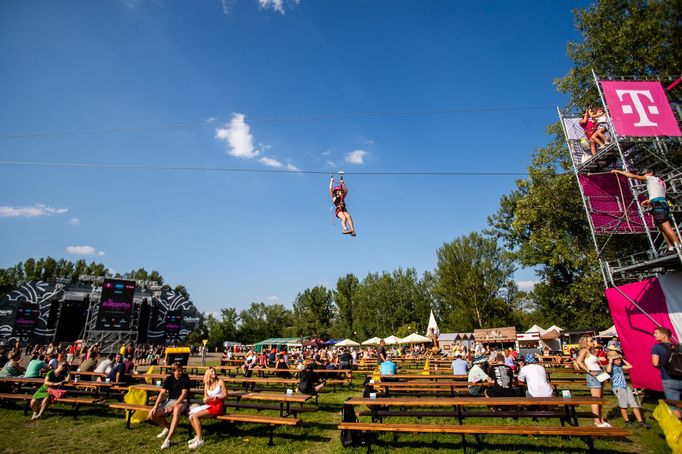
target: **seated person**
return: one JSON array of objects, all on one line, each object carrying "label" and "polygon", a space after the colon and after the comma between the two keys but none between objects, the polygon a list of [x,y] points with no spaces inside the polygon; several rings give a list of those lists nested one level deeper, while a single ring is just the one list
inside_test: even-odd
[{"label": "seated person", "polygon": [[125,373],[125,367],[123,363],[121,354],[116,354],[111,370],[107,376],[107,379],[111,382],[124,382],[125,378],[124,379]]},{"label": "seated person", "polygon": [[60,387],[69,380],[69,370],[67,362],[61,362],[56,369],[48,371],[43,384],[35,393],[30,402],[30,406],[33,411],[32,420],[39,419],[49,404],[62,396],[65,391]]},{"label": "seated person", "polygon": [[486,373],[481,366],[486,364],[489,358],[485,356],[482,356],[474,358],[472,367],[469,371],[468,376],[468,382],[474,384],[469,386],[469,393],[472,395],[479,395],[481,392],[483,387],[479,384],[486,383],[492,383],[493,381]]},{"label": "seated person", "polygon": [[339,358],[339,368],[344,370],[351,369],[353,360],[351,353],[346,349],[344,349]]},{"label": "seated person", "polygon": [[293,377],[289,371],[289,366],[286,361],[283,353],[279,353],[277,362],[275,367],[278,371],[276,373],[276,377],[283,378],[287,379]]},{"label": "seated person", "polygon": [[[172,365],[172,373],[165,379],[162,389],[159,393],[155,403],[149,414],[149,418],[155,423],[164,427],[161,433],[157,434],[157,438],[164,439],[160,449],[166,449],[170,447],[172,437],[179,421],[180,416],[187,407],[190,388],[190,380],[188,375],[184,373],[183,366],[181,363],[177,362]],[[166,419],[167,414],[172,414],[170,425]],[[168,399],[165,398],[168,393]]]},{"label": "seated person", "polygon": [[[98,352],[92,352],[89,356],[89,358],[82,362],[77,372],[92,372],[96,369],[98,358]],[[86,381],[91,381],[93,376],[88,375],[82,375],[79,379]]]},{"label": "seated person", "polygon": [[224,400],[227,396],[227,390],[222,379],[217,377],[215,368],[209,367],[206,371],[203,381],[204,383],[204,390],[203,405],[199,406],[194,405],[189,414],[189,422],[197,435],[188,443],[190,449],[195,449],[203,445],[204,441],[202,431],[201,418],[214,418],[225,413],[225,409]]},{"label": "seated person", "polygon": [[9,360],[5,365],[0,371],[0,378],[4,378],[19,377],[24,373],[24,368],[20,365],[21,355],[21,351],[19,350],[12,353]]},{"label": "seated person", "polygon": [[43,372],[45,372],[48,370],[48,366],[45,360],[45,355],[39,354],[31,360],[27,366],[24,378],[40,378]]},{"label": "seated person", "polygon": [[110,372],[115,356],[114,354],[109,354],[105,359],[98,363],[98,364],[94,370],[94,372],[107,374]]},{"label": "seated person", "polygon": [[512,397],[517,395],[513,387],[513,372],[511,368],[505,365],[505,357],[503,353],[497,353],[496,356],[489,359],[489,374],[493,380],[493,386],[485,390],[486,397]]},{"label": "seated person", "polygon": [[306,394],[312,395],[316,395],[324,388],[325,384],[324,380],[321,381],[318,375],[315,371],[315,363],[310,362],[299,374],[299,382],[296,391]]},{"label": "seated person", "polygon": [[469,366],[467,362],[462,358],[462,354],[459,350],[455,354],[455,359],[451,362],[451,367],[453,375],[467,375]]},{"label": "seated person", "polygon": [[537,359],[533,353],[528,353],[525,357],[525,365],[520,369],[518,377],[519,382],[526,383],[527,386],[526,397],[553,397],[553,387],[549,384],[545,368],[537,363]]},{"label": "seated person", "polygon": [[381,363],[379,367],[380,369],[381,381],[387,382],[391,382],[398,381],[397,377],[394,376],[397,375],[398,371],[396,363],[392,361],[393,359],[393,355],[389,353],[386,356],[386,360]]}]

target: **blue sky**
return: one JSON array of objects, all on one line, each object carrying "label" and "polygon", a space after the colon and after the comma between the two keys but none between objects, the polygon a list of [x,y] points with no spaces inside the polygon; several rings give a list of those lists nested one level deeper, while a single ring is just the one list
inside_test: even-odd
[{"label": "blue sky", "polygon": [[[170,284],[185,284],[199,310],[216,311],[228,305],[242,310],[255,300],[290,305],[298,292],[321,283],[332,288],[339,276],[414,267],[420,272],[434,269],[439,245],[486,226],[486,217],[496,211],[500,197],[514,188],[514,176],[414,176],[352,175],[356,172],[444,171],[524,172],[533,150],[549,141],[544,128],[557,118],[553,107],[566,102],[551,83],[571,67],[565,52],[567,41],[577,40],[571,9],[586,2],[408,1],[245,0],[203,1],[137,0],[85,1],[5,1],[0,4],[0,52],[3,56],[0,86],[0,161],[118,164],[147,166],[334,171],[347,171],[348,207],[357,224],[357,238],[342,236],[330,210],[326,175],[287,173],[282,174],[0,165],[0,268],[28,258],[49,256],[101,261],[118,273],[139,267],[159,270]],[[534,280],[532,269],[517,272],[518,281]],[[445,111],[450,113],[387,115],[396,112]],[[385,113],[368,116],[345,115],[353,113]]]}]

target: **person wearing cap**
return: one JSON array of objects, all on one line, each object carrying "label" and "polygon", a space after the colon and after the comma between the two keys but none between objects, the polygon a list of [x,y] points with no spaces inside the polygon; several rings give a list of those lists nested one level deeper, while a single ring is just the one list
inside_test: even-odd
[{"label": "person wearing cap", "polygon": [[519,370],[518,381],[521,383],[526,383],[527,388],[526,393],[527,397],[549,397],[553,396],[553,387],[549,384],[545,368],[537,363],[537,359],[533,353],[529,353],[525,355],[524,360],[525,365]]},{"label": "person wearing cap", "polygon": [[484,371],[481,366],[485,365],[488,360],[488,356],[480,356],[475,358],[474,358],[472,366],[468,374],[468,382],[472,384],[469,387],[469,394],[474,395],[479,395],[482,390],[481,383],[492,383],[493,381]]},{"label": "person wearing cap", "polygon": [[451,362],[451,367],[453,375],[467,375],[469,367],[468,363],[462,358],[462,353],[458,351],[455,354],[455,359]]},{"label": "person wearing cap", "polygon": [[656,176],[653,169],[646,169],[638,175],[633,173],[614,169],[610,172],[625,176],[629,178],[645,182],[647,190],[648,198],[639,204],[646,209],[651,209],[651,214],[655,224],[662,234],[667,244],[669,253],[673,253],[676,250],[680,251],[680,243],[670,221],[670,208],[666,196],[666,184],[663,179]]},{"label": "person wearing cap", "polygon": [[632,365],[623,358],[621,354],[616,351],[610,351],[608,355],[609,357],[609,362],[605,369],[607,373],[611,374],[611,385],[612,391],[617,398],[621,413],[626,425],[633,425],[629,419],[628,408],[632,408],[633,412],[638,423],[638,427],[648,429],[652,427],[643,420],[640,409],[640,405],[635,396],[632,389],[628,384],[623,371],[632,369]]}]

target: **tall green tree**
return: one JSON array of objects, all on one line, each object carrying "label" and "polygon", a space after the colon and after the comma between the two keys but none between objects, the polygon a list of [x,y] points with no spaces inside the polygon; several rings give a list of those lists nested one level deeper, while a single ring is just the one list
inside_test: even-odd
[{"label": "tall green tree", "polygon": [[311,289],[307,289],[297,295],[293,305],[293,310],[296,323],[295,331],[298,336],[329,338],[335,312],[333,304],[332,292],[323,286],[317,286]]},{"label": "tall green tree", "polygon": [[280,304],[267,305],[261,302],[253,302],[247,309],[240,311],[239,316],[240,323],[238,329],[237,337],[240,342],[249,344],[258,342],[273,337],[281,337],[290,331],[293,324],[293,317],[292,312]]},{"label": "tall green tree", "polygon": [[356,337],[356,332],[355,325],[357,322],[354,317],[354,313],[357,309],[356,295],[359,285],[359,281],[357,277],[352,274],[348,274],[338,279],[336,287],[333,293],[333,300],[336,307],[337,316],[336,320],[335,337],[352,338]]},{"label": "tall green tree", "polygon": [[[560,125],[556,123],[548,127],[548,132],[553,138],[548,145],[535,151],[529,169],[529,178],[517,181],[517,188],[502,198],[498,212],[489,218],[490,232],[514,252],[520,264],[537,269],[540,280],[533,293],[537,315],[533,319],[560,324],[568,328],[603,327],[610,323],[607,306],[603,297],[603,283],[595,250],[576,180],[573,174]],[[594,102],[598,97],[592,74],[593,69],[599,76],[630,75],[638,77],[677,78],[682,72],[682,29],[679,25],[680,15],[680,2],[632,0],[599,0],[586,9],[575,10],[576,27],[583,37],[583,41],[568,43],[567,52],[574,65],[567,75],[554,81],[558,91],[570,94],[570,102],[582,107]],[[625,254],[638,251],[643,246],[634,238],[613,238],[611,250]]]},{"label": "tall green tree", "polygon": [[459,331],[470,331],[475,328],[498,327],[514,323],[513,315],[515,308],[506,297],[510,287],[515,269],[513,258],[499,247],[495,239],[473,232],[443,245],[437,252],[437,268],[435,272],[435,285],[433,291],[440,306],[439,312],[444,323],[441,330],[448,329]]}]

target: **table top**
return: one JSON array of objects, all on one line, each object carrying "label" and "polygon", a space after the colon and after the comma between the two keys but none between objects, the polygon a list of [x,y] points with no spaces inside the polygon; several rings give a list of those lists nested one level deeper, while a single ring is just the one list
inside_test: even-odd
[{"label": "table top", "polygon": [[242,396],[242,399],[258,400],[263,401],[291,402],[300,403],[306,402],[314,396],[303,394],[294,394],[290,395],[286,394],[264,393],[250,393]]},{"label": "table top", "polygon": [[599,404],[603,405],[607,403],[606,399],[590,396],[575,396],[570,398],[554,397],[541,398],[525,397],[497,397],[493,398],[479,397],[428,398],[378,398],[374,399],[364,398],[355,398],[347,400],[345,403],[351,405],[382,406],[413,406],[417,407],[426,406],[509,406],[536,405],[568,405],[573,406]]}]

